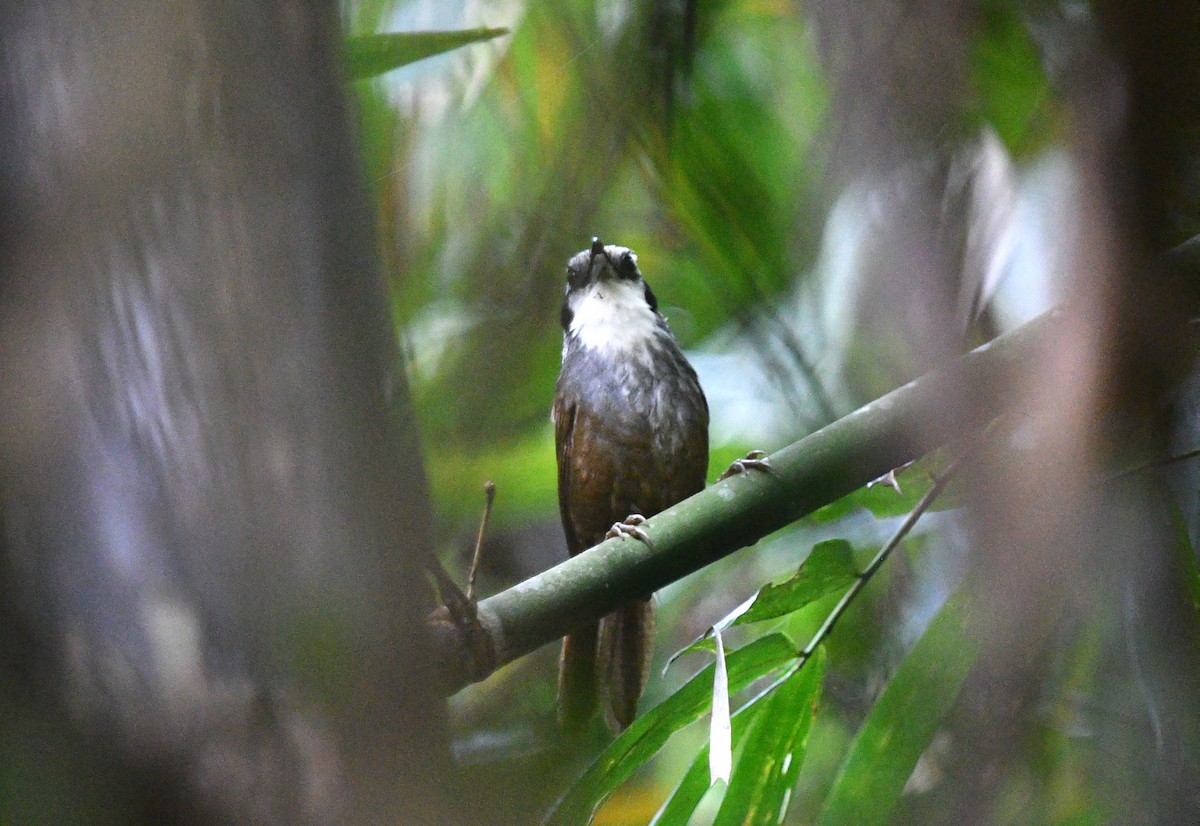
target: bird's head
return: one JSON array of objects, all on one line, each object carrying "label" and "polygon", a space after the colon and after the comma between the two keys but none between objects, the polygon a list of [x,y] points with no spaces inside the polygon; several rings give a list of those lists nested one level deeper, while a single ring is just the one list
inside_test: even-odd
[{"label": "bird's head", "polygon": [[596,237],[590,248],[573,255],[567,264],[567,281],[561,319],[565,337],[587,347],[602,350],[625,350],[648,343],[654,336],[669,335],[664,321],[657,311],[657,301],[651,288],[646,284],[638,267],[637,255],[627,247],[604,244]]}]

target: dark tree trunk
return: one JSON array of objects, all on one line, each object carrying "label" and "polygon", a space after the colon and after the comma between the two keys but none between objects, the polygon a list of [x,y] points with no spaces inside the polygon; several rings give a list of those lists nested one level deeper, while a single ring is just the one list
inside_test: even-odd
[{"label": "dark tree trunk", "polygon": [[[422,559],[428,552],[425,487],[392,342],[369,213],[354,159],[336,61],[337,27],[333,8],[305,2],[53,2],[8,5],[0,15],[0,472],[5,543],[0,578],[0,724],[14,735],[0,747],[0,788],[18,790],[0,802],[0,821],[48,817],[259,822],[444,822],[448,758],[438,701],[430,695],[421,637]],[[25,761],[41,761],[41,771],[21,774]]]}]

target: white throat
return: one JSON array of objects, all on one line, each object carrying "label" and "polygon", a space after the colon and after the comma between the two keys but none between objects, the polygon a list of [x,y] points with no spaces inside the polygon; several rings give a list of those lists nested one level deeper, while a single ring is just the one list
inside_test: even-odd
[{"label": "white throat", "polygon": [[663,333],[658,316],[646,302],[642,281],[627,281],[612,279],[591,284],[572,300],[570,306],[573,314],[568,331],[583,347],[609,353],[627,352],[636,349],[643,349]]}]

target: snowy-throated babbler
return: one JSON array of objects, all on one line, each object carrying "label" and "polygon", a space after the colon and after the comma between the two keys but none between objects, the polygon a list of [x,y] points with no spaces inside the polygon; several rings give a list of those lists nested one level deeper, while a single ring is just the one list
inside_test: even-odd
[{"label": "snowy-throated babbler", "polygon": [[[611,536],[622,534],[647,541],[637,524],[704,488],[708,459],[708,407],[694,370],[686,360],[639,269],[636,256],[629,248],[603,244],[595,238],[590,248],[573,256],[568,262],[566,291],[561,318],[565,341],[553,409],[555,427],[560,511],[569,553],[573,556]],[[647,599],[630,602],[595,625],[578,628],[565,638],[559,676],[560,717],[566,727],[579,729],[590,720],[601,698],[609,726],[618,731],[631,723],[648,674],[652,650],[653,602]]]}]

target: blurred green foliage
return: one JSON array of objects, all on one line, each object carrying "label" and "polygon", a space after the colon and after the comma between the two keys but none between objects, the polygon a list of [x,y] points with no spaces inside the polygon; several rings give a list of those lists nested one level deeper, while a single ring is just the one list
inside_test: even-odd
[{"label": "blurred green foliage", "polygon": [[977,644],[965,629],[967,606],[960,594],[949,598],[873,706],[856,735],[822,811],[820,823],[824,826],[847,823],[866,824],[886,823],[909,778],[941,722],[953,706],[963,682],[977,654]]},{"label": "blurred green foliage", "polygon": [[978,123],[992,126],[1012,154],[1022,157],[1044,148],[1057,133],[1056,109],[1051,103],[1053,99],[1042,66],[1042,62],[1019,10],[1015,4],[993,0],[982,6],[980,33],[974,52],[974,79],[978,92],[975,117]]}]

